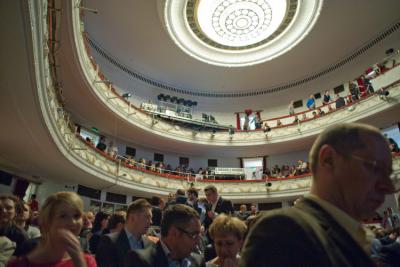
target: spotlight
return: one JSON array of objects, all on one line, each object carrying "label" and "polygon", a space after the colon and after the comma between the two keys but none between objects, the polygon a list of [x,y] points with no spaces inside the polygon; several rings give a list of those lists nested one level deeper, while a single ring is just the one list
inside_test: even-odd
[{"label": "spotlight", "polygon": [[209,122],[210,117],[209,119],[209,117],[210,116],[204,113],[202,113],[202,121],[205,122]]},{"label": "spotlight", "polygon": [[122,93],[122,98],[127,99],[128,99],[133,95],[130,93],[124,93],[123,95]]},{"label": "spotlight", "polygon": [[211,115],[209,115],[210,122],[215,123],[216,123],[215,117]]},{"label": "spotlight", "polygon": [[392,48],[388,49],[385,51],[386,56],[387,55],[388,56],[394,53],[394,49]]}]

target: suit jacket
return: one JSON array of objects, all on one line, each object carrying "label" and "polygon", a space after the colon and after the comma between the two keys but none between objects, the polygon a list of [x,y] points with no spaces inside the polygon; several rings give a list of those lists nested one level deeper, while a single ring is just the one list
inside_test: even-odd
[{"label": "suit jacket", "polygon": [[[168,259],[163,250],[160,240],[155,246],[152,246],[142,250],[134,250],[129,252],[125,259],[125,267],[168,267]],[[187,266],[196,267],[204,267],[205,265],[203,258],[200,255],[192,253],[187,259],[191,262]]]},{"label": "suit jacket", "polygon": [[343,267],[347,266],[356,267],[356,266],[369,267],[375,266],[362,248],[338,222],[327,212],[315,202],[309,199],[305,199],[294,207],[264,213],[254,226],[246,240],[243,248],[239,266],[255,266],[259,267],[264,266],[297,266],[318,267],[322,266],[327,267],[334,266]]},{"label": "suit jacket", "polygon": [[152,209],[152,225],[155,226],[160,226],[161,224],[162,215],[162,211],[159,207],[155,206],[153,206]]},{"label": "suit jacket", "polygon": [[[97,267],[120,267],[124,266],[124,260],[129,251],[131,251],[129,242],[128,238],[124,229],[119,232],[112,233],[102,236],[98,245],[97,250],[96,257]],[[144,235],[142,238],[144,249],[155,244],[146,237]]]},{"label": "suit jacket", "polygon": [[[233,213],[233,207],[232,202],[221,197],[220,197],[217,202],[216,207],[214,211],[215,212],[219,214],[224,213],[228,214],[228,215]],[[205,226],[206,230],[212,222],[212,219],[208,217],[207,212],[212,210],[212,204],[208,203],[206,206],[206,217],[204,221]]]}]

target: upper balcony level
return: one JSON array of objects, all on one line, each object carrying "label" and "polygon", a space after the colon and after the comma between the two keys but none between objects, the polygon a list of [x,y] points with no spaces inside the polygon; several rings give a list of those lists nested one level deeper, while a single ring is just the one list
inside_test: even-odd
[{"label": "upper balcony level", "polygon": [[[111,136],[117,136],[125,140],[130,140],[151,148],[188,154],[192,153],[201,154],[222,154],[232,156],[248,156],[279,153],[308,147],[316,135],[325,127],[339,121],[363,121],[372,123],[378,126],[386,126],[398,119],[393,115],[400,111],[398,103],[399,91],[397,84],[400,76],[400,68],[396,67],[387,71],[372,81],[375,89],[386,88],[390,94],[386,101],[380,98],[377,94],[373,94],[349,106],[336,110],[329,111],[329,105],[322,108],[326,115],[311,120],[312,111],[305,112],[307,120],[299,123],[293,123],[294,117],[281,118],[282,126],[277,125],[278,117],[270,115],[263,116],[271,127],[272,131],[228,131],[196,130],[163,120],[139,108],[140,103],[135,102],[136,94],[130,102],[123,98],[119,87],[112,82],[112,77],[105,77],[104,72],[123,73],[119,68],[110,69],[110,65],[99,65],[94,60],[94,50],[87,41],[86,25],[81,18],[93,15],[80,9],[77,3],[63,3],[65,15],[61,20],[58,35],[63,45],[59,47],[61,52],[56,57],[60,81],[64,90],[65,108],[72,113],[74,120],[85,125],[92,125]],[[380,43],[379,38],[390,40],[393,36],[385,31],[379,33],[377,37],[357,50],[353,54],[361,54],[366,53],[363,58],[368,56],[367,52],[376,49],[374,43]],[[231,122],[224,117],[214,116],[224,125],[230,125],[232,121],[236,122],[235,114],[230,113]],[[134,85],[144,89],[147,85],[140,80],[133,81]],[[357,69],[358,76],[372,62],[368,62]],[[287,102],[283,104],[285,112],[281,114],[287,113]],[[269,110],[265,108],[263,113],[268,114]],[[398,33],[392,29],[393,35]],[[330,84],[329,80],[321,79]],[[359,57],[351,55],[354,59]],[[357,66],[361,65],[359,61]]]},{"label": "upper balcony level", "polygon": [[[165,194],[180,188],[186,188],[193,182],[200,188],[215,181],[196,181],[191,178],[170,177],[125,166],[121,162],[105,157],[76,137],[71,118],[64,108],[63,97],[60,93],[60,87],[58,81],[60,68],[56,58],[58,47],[52,45],[57,43],[57,31],[52,22],[53,17],[51,12],[60,12],[53,6],[48,9],[44,1],[21,1],[12,6],[23,13],[21,19],[17,16],[4,16],[7,23],[14,22],[18,27],[14,35],[10,35],[10,40],[5,41],[6,47],[15,53],[14,63],[4,70],[6,80],[4,91],[8,101],[1,102],[5,111],[2,118],[10,132],[2,133],[1,138],[2,142],[7,136],[8,142],[4,141],[1,156],[3,165],[23,171],[34,171],[56,179],[69,180],[103,189],[107,188],[122,192],[137,192],[143,194]],[[265,181],[229,182],[217,183],[218,188],[223,194],[232,199],[249,201],[253,199],[277,198],[300,195],[308,190],[311,178],[307,175],[296,179],[272,181],[271,186],[266,186]],[[400,169],[398,158],[395,158],[393,168],[397,174]],[[390,104],[390,98],[384,100],[376,96],[375,100]],[[395,95],[397,87],[389,90],[390,95]],[[28,147],[25,139],[31,139],[33,144]],[[17,131],[25,126],[26,131]],[[370,97],[364,101],[369,101],[374,97]],[[47,10],[51,13],[47,16]]]}]

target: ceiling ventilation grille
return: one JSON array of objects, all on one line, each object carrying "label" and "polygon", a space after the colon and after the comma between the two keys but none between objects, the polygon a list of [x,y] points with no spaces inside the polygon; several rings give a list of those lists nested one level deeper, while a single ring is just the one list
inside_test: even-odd
[{"label": "ceiling ventilation grille", "polygon": [[397,22],[375,38],[368,42],[360,48],[350,55],[321,71],[299,80],[290,82],[291,83],[270,88],[258,89],[251,92],[221,93],[202,91],[194,91],[169,85],[151,78],[132,70],[120,63],[101,47],[87,34],[87,40],[92,48],[103,57],[112,64],[129,75],[146,83],[156,87],[170,91],[194,96],[218,98],[236,98],[254,96],[278,92],[282,91],[307,83],[323,76],[333,71],[338,69],[352,61],[356,58],[363,54],[368,50],[388,37],[400,29],[400,22]]}]

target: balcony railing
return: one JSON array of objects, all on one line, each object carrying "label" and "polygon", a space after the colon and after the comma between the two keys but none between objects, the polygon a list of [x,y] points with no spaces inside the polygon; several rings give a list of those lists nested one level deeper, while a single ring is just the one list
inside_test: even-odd
[{"label": "balcony railing", "polygon": [[[45,123],[54,142],[67,159],[78,168],[109,182],[111,186],[121,186],[146,192],[160,194],[175,191],[179,188],[185,189],[194,184],[200,189],[210,184],[214,184],[222,194],[232,198],[243,199],[287,196],[292,194],[296,195],[306,192],[311,184],[311,176],[307,175],[290,179],[275,179],[251,181],[212,181],[208,180],[196,181],[195,177],[189,176],[185,177],[170,175],[166,173],[161,174],[156,172],[141,169],[123,164],[121,160],[117,160],[99,152],[76,135],[74,126],[69,115],[63,107],[62,98],[58,87],[57,60],[54,56],[55,48],[49,45],[57,42],[57,28],[53,28],[48,21],[61,19],[59,12],[50,12],[46,17],[47,8],[46,1],[29,1],[32,22],[33,46],[33,54],[37,63],[36,72],[39,101]],[[400,173],[400,157],[394,157],[393,168],[396,174]],[[371,97],[368,101],[382,101]],[[52,16],[51,20],[47,20],[48,16]],[[374,106],[373,102],[369,105]]]},{"label": "balcony railing", "polygon": [[359,120],[369,116],[374,113],[382,111],[391,107],[400,99],[400,88],[398,85],[400,73],[400,67],[395,67],[381,76],[386,77],[374,86],[380,88],[384,87],[390,91],[390,98],[397,100],[389,102],[381,101],[379,97],[375,94],[361,100],[346,108],[339,109],[314,119],[308,119],[307,121],[299,123],[282,123],[288,125],[276,126],[276,121],[271,121],[273,129],[269,132],[257,131],[237,131],[234,135],[230,135],[227,131],[216,132],[202,131],[193,134],[193,130],[185,127],[177,127],[170,123],[157,119],[138,108],[118,94],[111,81],[108,81],[90,54],[90,49],[82,20],[82,14],[77,7],[66,1],[68,16],[72,16],[72,26],[74,37],[75,50],[78,56],[81,71],[93,91],[98,97],[102,103],[118,116],[134,126],[164,137],[175,139],[180,141],[212,145],[220,145],[243,146],[277,143],[305,137],[306,136],[318,134],[326,127],[337,122],[339,120],[343,122],[347,121],[349,122]]}]

